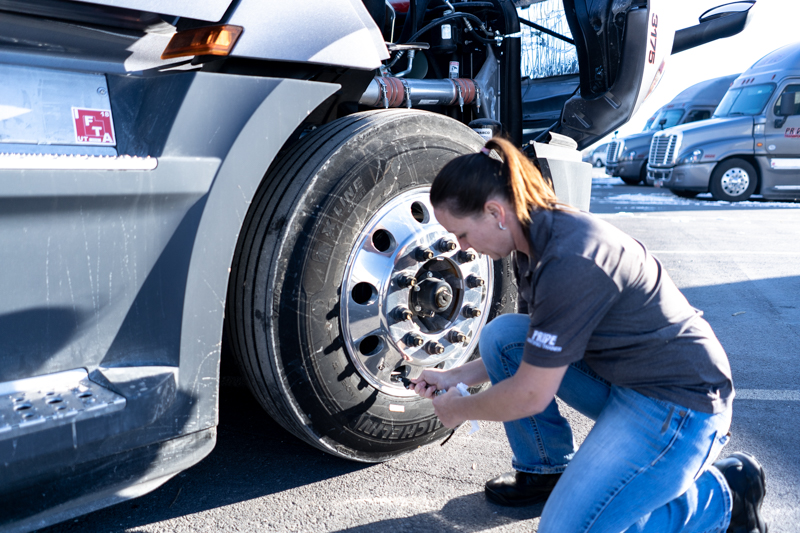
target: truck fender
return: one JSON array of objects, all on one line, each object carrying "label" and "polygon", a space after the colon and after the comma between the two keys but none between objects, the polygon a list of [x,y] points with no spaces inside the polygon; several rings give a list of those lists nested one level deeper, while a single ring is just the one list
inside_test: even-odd
[{"label": "truck fender", "polygon": [[[200,394],[196,384],[214,385],[211,396],[216,397],[220,351],[226,294],[230,267],[240,228],[260,182],[279,151],[306,117],[327,98],[339,89],[339,85],[297,80],[284,79],[280,81],[263,101],[245,124],[221,164],[205,202],[192,251],[187,275],[180,344],[182,375],[182,383]],[[187,376],[183,367],[188,358],[196,361],[191,375]],[[197,403],[202,403],[202,396]]]},{"label": "truck fender", "polygon": [[718,139],[708,142],[698,143],[692,146],[682,147],[679,157],[686,155],[697,149],[703,150],[703,156],[702,163],[718,163],[723,161],[732,157],[738,157],[747,160],[755,165],[754,150],[754,141],[751,135],[748,137],[733,137]]}]

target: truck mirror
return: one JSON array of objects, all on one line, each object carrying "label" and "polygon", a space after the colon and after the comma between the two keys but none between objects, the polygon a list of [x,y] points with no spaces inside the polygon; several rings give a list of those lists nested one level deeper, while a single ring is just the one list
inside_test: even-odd
[{"label": "truck mirror", "polygon": [[660,127],[661,130],[663,130],[667,120],[666,118],[661,118],[658,123]]},{"label": "truck mirror", "polygon": [[700,24],[676,31],[671,53],[675,54],[721,38],[729,37],[737,34],[743,30],[747,23],[750,9],[755,4],[755,0],[748,0],[730,3],[709,9],[699,17]]},{"label": "truck mirror", "polygon": [[699,21],[701,24],[725,16],[749,11],[756,2],[753,0],[746,1],[734,2],[715,7],[708,10],[699,17]]}]

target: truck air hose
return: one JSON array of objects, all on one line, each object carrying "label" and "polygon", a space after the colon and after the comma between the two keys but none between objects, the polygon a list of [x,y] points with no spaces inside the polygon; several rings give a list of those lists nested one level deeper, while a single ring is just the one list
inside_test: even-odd
[{"label": "truck air hose", "polygon": [[[456,12],[448,14],[434,20],[409,37],[406,43],[414,42],[418,38],[426,32],[433,28],[451,20],[462,18],[470,20],[479,26],[481,30],[488,34],[480,18],[474,15],[467,13]],[[404,54],[404,51],[399,51],[391,61],[386,66],[391,69]],[[495,42],[491,39],[481,38],[473,29],[472,34],[481,42],[485,44],[490,44]]]}]

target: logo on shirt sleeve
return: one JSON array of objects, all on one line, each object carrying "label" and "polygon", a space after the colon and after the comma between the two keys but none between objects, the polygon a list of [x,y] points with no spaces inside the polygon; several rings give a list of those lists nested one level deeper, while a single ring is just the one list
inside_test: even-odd
[{"label": "logo on shirt sleeve", "polygon": [[555,352],[561,352],[563,347],[556,346],[557,336],[552,334],[543,332],[538,330],[534,330],[532,336],[526,340],[535,347]]}]

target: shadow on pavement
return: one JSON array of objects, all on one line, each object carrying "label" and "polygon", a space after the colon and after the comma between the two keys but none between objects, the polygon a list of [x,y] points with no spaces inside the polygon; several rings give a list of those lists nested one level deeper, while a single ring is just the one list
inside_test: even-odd
[{"label": "shadow on pavement", "polygon": [[[543,504],[521,508],[511,508],[499,506],[489,503],[483,493],[479,492],[452,499],[439,510],[407,517],[382,520],[376,522],[339,530],[335,533],[364,533],[384,531],[399,532],[406,531],[410,532],[425,531],[464,533],[477,532],[542,516]],[[469,517],[469,521],[465,521],[465,517]]]}]

